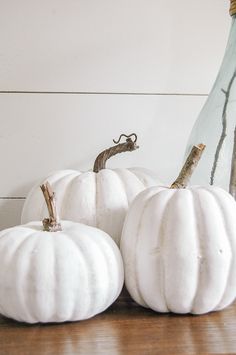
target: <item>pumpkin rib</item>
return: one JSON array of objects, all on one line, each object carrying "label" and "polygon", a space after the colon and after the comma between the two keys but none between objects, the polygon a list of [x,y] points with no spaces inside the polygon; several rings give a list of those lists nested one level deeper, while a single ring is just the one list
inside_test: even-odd
[{"label": "pumpkin rib", "polygon": [[[31,244],[31,240],[35,239],[35,232],[31,231],[25,237],[24,235],[24,240],[19,243],[15,249],[11,256],[11,260],[14,260],[15,271],[14,276],[14,280],[11,285],[14,285],[14,290],[15,296],[14,294],[13,304],[9,304],[11,309],[13,308],[15,313],[16,314],[19,321],[22,321],[24,318],[21,313],[18,312],[18,309],[23,310],[31,320],[32,321],[34,321],[34,317],[31,313],[28,306],[29,306],[24,298],[24,295],[22,295],[22,291],[24,291],[24,286],[22,283],[24,279],[24,277],[22,277],[22,281],[20,278],[18,273],[19,267],[19,259],[24,258],[24,252],[22,256],[21,251],[25,252],[26,246],[27,244]],[[26,267],[25,274],[26,274],[28,270],[28,267],[27,269]],[[26,262],[28,262],[28,266],[29,268],[29,261]],[[34,246],[34,243],[32,243],[32,246]],[[9,296],[8,301],[10,298]],[[41,232],[37,233],[38,234]],[[20,308],[19,306],[20,303]]]},{"label": "pumpkin rib", "polygon": [[[86,249],[83,249],[84,254],[86,254],[86,258],[91,259],[89,264],[89,262],[87,264],[95,270],[96,270],[96,260],[92,254],[92,256],[87,252],[91,249],[91,245],[93,245],[93,249],[97,252],[95,253],[100,253],[101,257],[104,261],[104,266],[106,267],[107,277],[106,284],[107,282],[106,289],[107,298],[101,305],[99,300],[93,299],[92,302],[90,300],[90,308],[91,310],[91,305],[93,305],[92,309],[97,307],[98,303],[99,305],[100,312],[107,308],[107,307],[110,303],[109,299],[111,295],[107,291],[109,291],[108,286],[108,281],[113,277],[111,274],[111,270],[115,268],[109,268],[109,264],[107,256],[107,249],[106,251],[102,248],[100,247],[102,242],[104,245],[104,238],[100,238],[100,236],[97,238],[93,236],[95,235],[89,234],[86,238],[85,244],[83,241],[83,247]],[[97,279],[94,280],[96,281],[92,283],[90,279],[89,285],[91,284],[94,289],[94,291],[96,290],[96,283]],[[93,310],[91,311],[90,309],[90,317],[97,313]],[[109,250],[109,252],[113,251],[106,241],[106,246],[108,246]],[[74,238],[75,238],[74,242],[77,246],[76,239],[77,241],[77,236],[75,233]],[[80,243],[79,247],[81,247],[81,241],[83,238],[81,235],[80,239]],[[95,296],[96,296],[96,292],[91,293]],[[87,232],[88,234],[88,229]],[[105,237],[105,232],[104,235]],[[95,260],[95,265],[94,263]]]},{"label": "pumpkin rib", "polygon": [[194,309],[196,301],[198,295],[198,291],[200,283],[201,269],[201,261],[203,257],[203,249],[204,251],[203,244],[203,239],[202,237],[204,228],[200,227],[203,226],[197,221],[201,218],[198,216],[202,214],[200,213],[199,212],[199,205],[198,207],[199,199],[195,189],[189,188],[192,194],[193,211],[194,215],[193,217],[195,222],[196,232],[195,236],[196,240],[196,245],[198,245],[197,255],[198,259],[198,264],[197,283],[196,288],[195,295],[193,299],[191,307],[190,312],[194,314]]},{"label": "pumpkin rib", "polygon": [[119,243],[122,228],[127,211],[128,206],[127,203],[127,198],[121,181],[118,175],[114,170],[110,169],[103,169],[98,173],[98,189],[97,222],[97,227],[109,234],[118,245]]},{"label": "pumpkin rib", "polygon": [[[37,284],[38,286],[41,282],[40,278],[45,277],[40,275],[37,271],[39,266],[39,260],[42,258],[37,256],[43,251],[41,251],[42,245],[44,248],[44,243],[47,243],[47,254],[49,251],[49,256],[47,259],[47,269],[46,271],[48,276],[50,273],[50,264],[53,265],[53,272],[55,269],[55,254],[54,249],[52,244],[55,240],[60,232],[57,232],[57,234],[51,238],[49,232],[40,231],[40,232],[34,234],[33,237],[35,240],[35,245],[37,245],[37,255],[32,255],[31,259],[29,263],[29,268],[34,270],[32,277],[35,281],[36,289],[30,289],[30,283],[31,279],[26,278],[27,273],[25,273],[24,278],[25,282],[28,279],[29,283],[27,286],[29,291],[26,294],[26,301],[25,303],[29,306],[31,318],[33,318],[33,321],[29,321],[27,318],[27,322],[33,323],[37,323],[39,318],[43,319],[39,315],[43,312],[45,312],[45,307],[42,310],[42,304],[45,306],[45,302],[40,298],[35,299],[35,294],[37,294],[39,290]],[[54,289],[56,293],[56,285],[52,285],[50,280],[50,289]],[[50,317],[52,316],[53,312],[49,306],[50,310]],[[31,272],[28,269],[28,275],[30,276]],[[30,294],[32,294],[32,300],[30,300]],[[26,317],[21,320],[25,321]],[[47,314],[47,319],[49,316]]]},{"label": "pumpkin rib", "polygon": [[[67,209],[68,203],[69,205],[68,201],[70,201],[71,195],[70,191],[72,187],[72,185],[78,180],[81,175],[82,174],[77,174],[71,178],[69,182],[66,183],[64,188],[62,202],[61,200],[60,207],[61,207],[59,211],[58,209],[58,214],[62,217],[60,218],[66,219],[64,213]],[[53,188],[56,189],[56,187]]]},{"label": "pumpkin rib", "polygon": [[[105,250],[105,246],[108,250],[108,245],[107,240],[105,244],[105,239],[104,241],[103,239],[99,241],[99,244],[103,244],[103,247],[99,249],[99,251],[103,257],[105,261],[106,267],[107,276],[107,280],[111,280],[112,279],[111,270],[112,270],[110,260],[108,257],[107,250]],[[105,300],[104,299],[103,304],[101,307],[102,310],[106,309],[108,304],[109,304],[109,300],[111,295],[110,293],[109,295],[107,291],[107,296]],[[95,241],[94,237],[92,240],[93,244]],[[98,243],[96,240],[96,244],[98,247]],[[110,250],[110,245],[109,248]]]},{"label": "pumpkin rib", "polygon": [[[226,208],[222,208],[222,203],[226,203],[224,199],[219,200],[219,195],[223,191],[219,190],[219,191],[214,190],[214,192],[208,189],[207,189],[209,193],[211,193],[215,199],[218,207],[220,211],[221,215],[223,215],[222,222],[223,220],[224,227],[226,231],[226,236],[228,236],[227,240],[229,244],[229,249],[231,253],[231,257],[228,274],[224,290],[222,296],[215,309],[216,310],[223,308],[232,303],[235,297],[232,297],[230,301],[228,301],[225,305],[225,301],[226,295],[230,284],[230,288],[231,288],[231,284],[230,280],[231,276],[235,269],[236,263],[235,259],[233,256],[232,250],[236,250],[236,243],[229,237],[231,234],[230,228],[228,227],[228,223],[226,223],[226,220],[231,221],[231,220],[232,219],[228,218],[228,213],[226,213]],[[226,198],[231,202],[231,198],[232,197],[227,194],[225,194]],[[236,278],[236,274],[235,272],[235,276]]]},{"label": "pumpkin rib", "polygon": [[[141,216],[139,220],[138,229],[137,227],[138,232],[134,249],[137,251],[138,249],[138,245],[140,242],[140,237],[141,225],[144,224],[145,217],[147,213],[148,206],[157,198],[159,198],[162,191],[161,190],[158,194],[158,196],[154,191],[154,194],[148,198],[146,202],[142,207],[142,212]],[[135,277],[138,291],[143,302],[146,306],[147,307],[149,307],[149,303],[145,297],[140,286],[140,277],[138,276],[139,272],[138,267],[138,261],[137,254],[139,253],[135,253],[135,268],[134,266],[136,276]],[[162,290],[162,297],[165,303],[166,308],[168,312],[169,310],[166,299],[165,294],[165,267],[164,262],[163,255],[161,252],[161,280],[162,280],[160,289]],[[166,200],[168,200],[167,204],[164,208],[163,215],[165,215],[166,210],[168,207],[168,203],[171,198],[172,198],[173,193],[170,189],[170,197]],[[163,240],[164,239],[160,240],[160,244],[163,245]],[[161,229],[163,224],[161,221],[160,229]]]},{"label": "pumpkin rib", "polygon": [[144,214],[149,202],[149,199],[147,199],[147,200],[142,208],[142,211],[139,219],[137,231],[137,234],[135,238],[135,243],[134,248],[135,252],[134,259],[134,278],[136,287],[135,287],[139,297],[142,303],[145,307],[149,307],[148,306],[143,298],[140,287],[139,282],[138,272],[137,267],[137,248],[139,241],[139,231],[143,220]]},{"label": "pumpkin rib", "polygon": [[146,188],[148,187],[147,179],[146,181],[145,179],[140,177],[138,170],[139,169],[135,170],[135,168],[128,168],[127,170],[133,174],[141,184],[143,186]]},{"label": "pumpkin rib", "polygon": [[[67,218],[69,217],[67,214],[67,210],[71,208],[72,203],[74,195],[72,194],[74,193],[73,189],[78,183],[82,185],[83,183],[84,182],[80,180],[85,176],[79,172],[77,172],[77,174],[72,177],[70,181],[67,181],[64,187],[62,197],[60,202],[60,206],[61,208],[59,214],[60,215],[62,219],[69,220],[73,219],[71,218]],[[55,186],[55,191],[59,191],[59,186],[57,189]],[[77,220],[78,219],[76,215],[75,220]],[[90,173],[91,174],[92,173],[88,172],[86,173]]]},{"label": "pumpkin rib", "polygon": [[[202,210],[201,203],[198,193],[198,190],[193,190],[195,189],[190,188],[192,191],[194,195],[195,211],[197,215],[195,218],[196,220],[196,226],[198,226],[198,239],[200,255],[200,259],[198,263],[199,264],[198,281],[198,287],[197,287],[195,296],[192,304],[191,313],[196,314],[194,313],[199,313],[195,311],[196,304],[198,300],[201,289],[200,284],[201,286],[201,274],[202,276],[201,267],[203,261],[204,263],[205,257],[204,253],[205,249],[204,242],[205,242],[204,235],[205,225],[203,224],[204,220],[204,218],[202,218],[203,214]],[[201,222],[199,225],[197,222],[199,219]]]},{"label": "pumpkin rib", "polygon": [[[75,172],[68,174],[65,176],[62,175],[59,179],[55,179],[55,175],[52,175],[47,179],[52,186],[54,191],[56,191],[56,195],[57,207],[58,213],[62,219],[65,219],[64,214],[64,208],[63,204],[65,197],[66,199],[65,190],[68,191],[68,187],[69,188],[71,183],[80,176],[81,173],[77,171],[73,171]],[[62,194],[62,198],[61,199],[60,194]],[[44,207],[45,209],[45,205],[44,203]]]},{"label": "pumpkin rib", "polygon": [[219,215],[222,216],[222,212],[224,215],[223,219],[222,217],[221,219],[223,227],[225,231],[226,240],[227,240],[231,256],[229,265],[228,270],[227,276],[225,281],[225,285],[222,290],[222,294],[219,301],[217,303],[213,310],[217,309],[217,308],[222,301],[224,299],[226,290],[228,283],[229,276],[230,270],[232,266],[232,254],[231,249],[232,251],[232,245],[230,239],[229,241],[227,230],[228,228],[225,222],[225,216],[224,209],[221,208],[221,204],[219,204],[218,199],[216,196],[215,191],[213,192],[206,188],[203,189],[208,192],[213,198],[215,202],[215,208],[217,208],[219,212]]},{"label": "pumpkin rib", "polygon": [[[166,262],[169,263],[169,261],[165,258],[165,254],[164,249],[165,249],[165,245],[164,241],[166,240],[166,235],[168,235],[168,233],[166,233],[166,228],[168,228],[168,226],[166,222],[170,219],[165,217],[170,213],[170,207],[172,206],[172,202],[175,198],[175,193],[177,192],[173,189],[169,189],[167,190],[159,191],[158,196],[160,199],[162,194],[165,196],[168,190],[169,196],[167,199],[162,215],[162,217],[160,229],[160,235],[162,236],[161,245],[163,245],[162,254],[163,267],[162,268],[162,279],[163,287],[162,285],[163,299],[166,299],[165,300],[167,312],[172,312],[172,307],[171,307],[167,298],[166,285],[167,285],[166,274]],[[167,244],[167,249],[169,249],[168,245]]]},{"label": "pumpkin rib", "polygon": [[[84,269],[86,270],[90,270],[93,263],[89,263],[88,257],[90,257],[90,253],[88,256],[87,249],[88,248],[84,248],[84,244],[83,241],[81,246],[81,240],[83,240],[81,233],[78,237],[77,233],[74,234],[73,228],[67,236],[68,238],[74,245],[76,249],[80,256],[80,262],[82,259],[82,264],[86,265],[85,266]],[[90,309],[92,304],[96,307],[97,306],[96,301],[96,295],[94,292],[95,300],[91,298],[91,294],[90,292],[86,292],[89,297],[89,299],[87,299],[86,306],[88,307],[83,308],[83,310],[81,314],[81,307],[79,311],[81,319],[87,318],[89,313],[91,314],[91,313]],[[92,282],[91,277],[90,278],[91,273],[90,272],[86,272],[86,278],[87,282],[86,283],[89,291],[89,286]],[[86,242],[89,243],[91,242],[91,238],[89,238],[86,234],[85,238],[87,239]],[[74,315],[77,311],[74,309],[72,314]],[[71,236],[72,232],[74,235],[74,240]],[[89,317],[93,316],[93,311],[92,313]],[[79,285],[79,291],[80,289],[81,285],[80,287]]]},{"label": "pumpkin rib", "polygon": [[[30,221],[38,220],[38,215],[36,219],[33,210],[34,212],[34,206],[38,204],[38,210],[40,211],[39,213],[41,217],[39,218],[43,218],[44,214],[47,213],[45,207],[45,201],[43,197],[39,187],[39,183],[38,183],[33,186],[33,187],[28,194],[24,204],[21,216],[21,223],[25,224],[29,222]],[[48,180],[50,184],[54,184],[63,179],[64,177],[62,174],[66,173],[66,177],[73,173],[77,172],[73,170],[64,170],[62,171],[57,171],[54,173],[49,174],[46,179],[42,180],[44,182]],[[31,211],[31,213],[33,213],[33,217],[27,215],[30,213],[27,211]],[[36,203],[34,202],[37,202],[38,197],[40,198],[40,202]]]},{"label": "pumpkin rib", "polygon": [[[161,282],[160,293],[162,294],[162,298],[166,308],[165,312],[169,312],[169,309],[165,293],[165,262],[163,252],[164,254],[164,238],[165,240],[163,229],[165,216],[168,211],[168,209],[169,203],[173,196],[174,192],[173,190],[169,190],[169,195],[166,199],[166,203],[163,208],[161,215],[162,215],[162,219],[160,222],[159,229],[155,232],[156,237],[156,241],[157,247],[154,249],[160,249],[160,261],[161,267],[160,271],[161,277],[160,276]],[[153,200],[161,200],[163,194],[163,190],[160,190],[157,195],[156,193],[151,197],[149,198],[148,202],[149,206],[151,204]],[[164,312],[163,310],[157,309],[155,309],[159,312]],[[158,237],[162,235],[162,238]],[[165,194],[166,196],[166,192],[165,190]],[[149,304],[149,302],[146,303]]]},{"label": "pumpkin rib", "polygon": [[[136,302],[140,304],[145,307],[145,305],[142,301],[142,297],[139,294],[137,285],[136,264],[136,251],[135,247],[137,239],[138,233],[138,227],[140,223],[141,214],[142,212],[142,208],[143,204],[139,205],[142,201],[143,197],[145,198],[145,195],[149,193],[151,189],[147,189],[149,190],[143,191],[138,195],[137,195],[132,205],[133,208],[130,209],[127,214],[124,225],[120,243],[120,247],[124,263],[125,278],[125,282],[127,289]],[[136,221],[140,221],[134,226],[135,230],[131,235],[129,231],[127,236],[127,229],[133,229],[133,223],[132,219],[134,212],[136,216]],[[129,238],[131,238],[131,247],[127,252],[127,247],[129,244]]]},{"label": "pumpkin rib", "polygon": [[[224,231],[224,225],[222,219],[221,219],[217,202],[213,194],[211,194],[207,188],[199,187],[198,186],[196,195],[198,199],[199,204],[201,213],[200,217],[201,219],[201,223],[205,226],[203,229],[204,231],[208,231],[208,225],[205,220],[206,206],[203,205],[202,197],[199,196],[199,191],[202,191],[203,195],[207,202],[207,208],[213,211],[217,211],[215,214],[217,226],[215,237],[216,241],[212,246],[212,251],[210,247],[213,232],[210,230],[206,236],[208,238],[202,238],[204,244],[203,248],[205,251],[205,257],[203,257],[203,261],[205,258],[204,266],[202,267],[206,267],[205,263],[208,262],[209,273],[199,273],[202,275],[207,275],[206,279],[202,281],[205,282],[203,290],[200,286],[198,291],[198,295],[196,295],[196,299],[200,294],[199,302],[204,304],[205,292],[207,292],[210,284],[211,290],[218,285],[222,285],[222,277],[225,285],[227,280],[224,281],[225,277],[223,273],[218,277],[221,277],[220,282],[216,281],[212,282],[210,277],[213,277],[214,281],[216,271],[215,270],[216,267],[219,267],[219,264],[222,263],[220,259],[217,258],[214,248],[217,242],[221,241],[222,238],[218,231],[221,226]],[[222,296],[224,291],[224,287],[220,288],[214,292],[215,298],[214,302],[209,304],[207,307],[204,305],[205,309],[201,312],[197,311],[199,313],[205,313],[214,310]],[[207,295],[208,300],[210,295]],[[193,310],[193,313],[196,313],[196,311]],[[201,277],[200,279],[200,285],[201,285]],[[200,307],[196,305],[195,303],[195,307]],[[226,233],[224,233],[225,238]],[[211,217],[214,218],[214,215]],[[208,195],[206,200],[206,196]],[[227,273],[228,276],[228,270]]]},{"label": "pumpkin rib", "polygon": [[[90,316],[88,317],[92,317],[96,312],[93,310],[97,307],[99,303],[96,292],[93,292],[96,290],[97,282],[97,278],[92,279],[91,276],[96,273],[95,272],[91,272],[91,270],[96,271],[96,268],[94,264],[94,259],[96,263],[96,258],[93,258],[94,255],[91,255],[91,243],[97,249],[99,249],[95,252],[100,252],[100,248],[97,248],[97,243],[93,237],[90,234],[85,237],[86,238],[86,242],[85,243],[81,243],[81,239],[82,241],[84,237],[80,238],[80,244],[79,247],[85,259],[88,266],[87,269],[90,269],[90,272],[88,274],[88,281],[89,279],[88,285],[92,285],[93,291],[89,290],[90,301],[89,302],[89,310]],[[93,296],[93,300],[91,297],[91,292]],[[89,312],[87,311],[86,315]],[[88,254],[88,250],[90,251]]]},{"label": "pumpkin rib", "polygon": [[[101,247],[99,251],[103,257],[106,263],[107,278],[107,282],[109,280],[113,280],[113,275],[111,274],[111,270],[115,270],[114,269],[115,266],[117,268],[117,272],[118,274],[117,262],[118,254],[116,251],[119,249],[113,249],[111,245],[111,244],[115,243],[112,239],[108,239],[104,231],[104,237],[106,238],[100,238],[99,242],[98,240],[97,242],[95,238],[92,238],[92,241],[94,244],[95,240],[98,247],[98,242]],[[106,309],[110,303],[110,301],[111,295],[114,302],[117,297],[118,297],[121,291],[121,290],[120,286],[119,288],[118,286],[113,295],[110,293],[109,295],[107,292],[107,296],[103,303],[102,307],[101,305],[102,311]],[[109,257],[109,256],[112,251],[112,257]],[[115,288],[113,287],[110,289],[112,290]],[[119,266],[122,266],[122,262],[121,265]]]},{"label": "pumpkin rib", "polygon": [[[157,185],[157,178],[153,172],[147,169],[143,168],[135,167],[134,167],[126,169],[136,176],[141,183],[146,189],[152,185],[155,186]],[[152,181],[151,185],[150,184],[150,183],[151,179]]]},{"label": "pumpkin rib", "polygon": [[115,171],[120,180],[121,183],[123,188],[124,188],[125,193],[124,194],[126,198],[127,202],[127,208],[129,207],[130,203],[129,204],[128,194],[127,187],[124,180],[122,175],[121,172],[122,169],[113,169],[113,171]]}]

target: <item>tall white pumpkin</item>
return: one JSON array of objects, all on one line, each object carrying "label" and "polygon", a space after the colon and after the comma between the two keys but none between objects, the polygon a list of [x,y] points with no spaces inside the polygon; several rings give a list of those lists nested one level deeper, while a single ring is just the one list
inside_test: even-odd
[{"label": "tall white pumpkin", "polygon": [[152,187],[139,194],[133,202],[127,215],[121,240],[121,250],[123,258],[125,271],[125,281],[127,289],[136,302],[143,306],[148,307],[158,312],[168,312],[201,314],[212,311],[222,309],[234,301],[236,293],[236,201],[225,191],[216,187],[196,187],[171,189],[162,187]]},{"label": "tall white pumpkin", "polygon": [[118,248],[112,239],[104,232],[96,228],[77,223],[66,221],[61,221],[62,230],[50,231],[44,231],[41,222],[33,222],[5,230],[0,233],[0,313],[9,318],[30,323],[45,322],[58,322],[82,320],[89,318],[103,311],[113,303],[120,294],[124,279],[123,262]]},{"label": "tall white pumpkin", "polygon": [[[119,245],[121,233],[125,217],[130,204],[138,193],[151,186],[158,184],[158,180],[154,173],[146,169],[139,168],[121,169],[109,169],[105,168],[106,162],[110,157],[122,152],[128,151],[132,151],[138,148],[136,144],[137,135],[132,135],[127,137],[127,142],[118,144],[106,150],[99,155],[95,162],[93,171],[83,172],[72,170],[63,170],[50,174],[44,181],[48,180],[56,194],[58,210],[61,218],[94,226],[107,232],[115,241]],[[41,220],[45,214],[46,208],[38,183],[29,193],[26,199],[23,209],[21,222],[25,223],[36,220]],[[135,136],[134,141],[130,137]]]}]

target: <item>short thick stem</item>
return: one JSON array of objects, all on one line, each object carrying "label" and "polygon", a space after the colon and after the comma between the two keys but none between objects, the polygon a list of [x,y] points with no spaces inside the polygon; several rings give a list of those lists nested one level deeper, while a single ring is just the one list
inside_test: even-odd
[{"label": "short thick stem", "polygon": [[136,141],[134,141],[130,138],[127,138],[126,142],[118,144],[105,150],[99,154],[95,161],[93,169],[93,172],[97,173],[101,170],[106,168],[106,163],[108,159],[117,154],[130,151],[133,151],[139,148],[136,143]]},{"label": "short thick stem", "polygon": [[170,188],[172,189],[179,188],[186,188],[191,177],[202,155],[204,148],[205,150],[205,146],[204,144],[200,144],[198,145],[193,147],[179,175]]},{"label": "short thick stem", "polygon": [[49,218],[45,218],[42,222],[43,223],[44,231],[53,232],[60,231],[62,230],[61,225],[58,218],[56,208],[55,196],[52,190],[51,185],[47,182],[39,187],[41,188],[41,189],[43,193],[47,206],[49,214]]}]

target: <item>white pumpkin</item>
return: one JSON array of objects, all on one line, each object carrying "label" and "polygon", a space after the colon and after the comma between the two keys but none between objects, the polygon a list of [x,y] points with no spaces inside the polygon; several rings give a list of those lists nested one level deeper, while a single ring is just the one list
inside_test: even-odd
[{"label": "white pumpkin", "polygon": [[232,196],[222,189],[215,187],[204,187],[196,186],[188,188],[171,189],[162,187],[152,187],[139,194],[133,202],[127,215],[121,239],[121,252],[123,257],[125,272],[125,281],[127,289],[134,300],[141,305],[152,309],[158,312],[168,312],[201,314],[222,309],[234,301],[236,293],[236,203]]},{"label": "white pumpkin", "polygon": [[[56,194],[58,211],[62,219],[75,221],[94,226],[107,232],[115,241],[119,245],[120,238],[124,221],[129,205],[138,193],[142,191],[147,187],[155,185],[159,182],[155,174],[146,169],[139,168],[121,169],[105,169],[106,160],[113,155],[123,151],[130,151],[137,148],[136,142],[128,138],[126,143],[119,144],[101,153],[95,163],[94,167],[94,171],[80,172],[73,170],[63,170],[51,174],[44,180],[48,180]],[[41,220],[45,214],[46,207],[38,184],[29,192],[23,208],[21,222],[24,223],[35,220]],[[100,168],[97,164],[100,158]]]},{"label": "white pumpkin", "polygon": [[95,228],[81,224],[67,221],[61,221],[62,231],[44,231],[41,222],[34,222],[0,231],[0,313],[5,316],[16,320],[30,323],[45,322],[58,322],[82,320],[89,318],[103,311],[113,303],[120,293],[123,285],[124,277],[123,262],[118,248],[112,239],[104,232]]},{"label": "white pumpkin", "polygon": [[196,187],[176,190],[153,187],[141,193],[132,204],[127,215],[121,240],[121,252],[123,257],[125,272],[125,281],[127,289],[134,300],[141,305],[159,312],[192,313],[199,314],[222,309],[234,301],[236,293],[236,203],[230,194],[219,188],[214,187]]}]

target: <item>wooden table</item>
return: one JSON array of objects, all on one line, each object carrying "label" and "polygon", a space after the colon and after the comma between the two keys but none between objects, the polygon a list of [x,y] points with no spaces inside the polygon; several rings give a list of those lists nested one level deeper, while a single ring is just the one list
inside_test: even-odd
[{"label": "wooden table", "polygon": [[116,303],[105,312],[89,320],[80,322],[48,325],[28,325],[12,321],[2,317],[0,319],[0,355],[13,355],[18,354],[22,355],[81,354],[107,354],[111,355],[126,354],[166,354],[170,355],[185,354],[236,354],[236,303],[223,311],[216,312],[201,316],[181,316],[169,314],[159,314],[136,305],[127,295],[122,295]]}]

